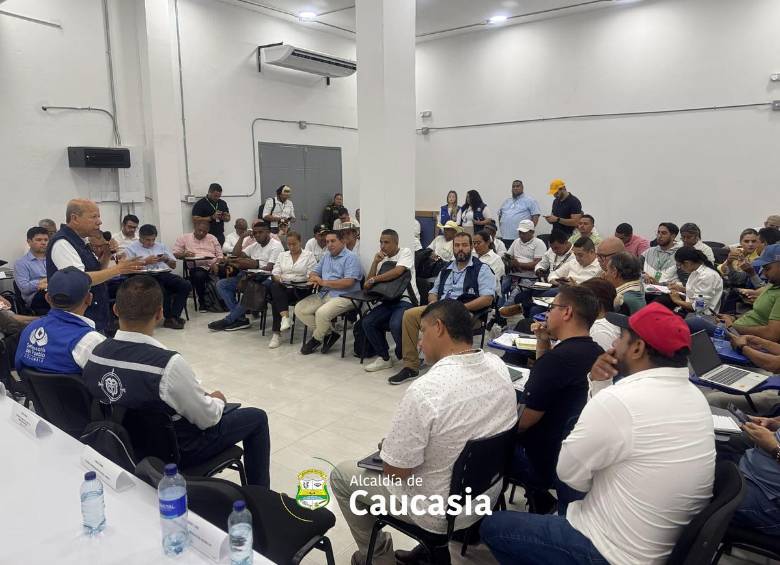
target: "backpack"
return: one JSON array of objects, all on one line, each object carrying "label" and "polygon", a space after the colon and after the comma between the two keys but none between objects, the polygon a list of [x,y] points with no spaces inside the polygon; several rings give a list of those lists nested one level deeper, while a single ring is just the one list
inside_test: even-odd
[{"label": "backpack", "polygon": [[268,200],[272,200],[272,207],[270,213],[269,211],[269,215],[273,215],[276,205],[276,200],[274,197],[270,197],[266,199],[266,201],[262,204],[261,204],[258,210],[258,219],[263,220],[264,214],[263,215],[263,210]]},{"label": "backpack", "polygon": [[87,425],[80,438],[81,442],[91,447],[96,451],[129,472],[134,474],[137,461],[132,445],[129,434],[120,422],[123,411],[115,410],[110,419],[94,421]]},{"label": "backpack", "polygon": [[203,305],[209,312],[219,313],[223,313],[227,311],[227,309],[222,302],[218,295],[214,281],[210,277],[205,286]]},{"label": "backpack", "polygon": [[376,356],[377,354],[370,342],[367,340],[362,328],[362,318],[353,325],[354,349],[355,356],[366,358],[370,358]]}]

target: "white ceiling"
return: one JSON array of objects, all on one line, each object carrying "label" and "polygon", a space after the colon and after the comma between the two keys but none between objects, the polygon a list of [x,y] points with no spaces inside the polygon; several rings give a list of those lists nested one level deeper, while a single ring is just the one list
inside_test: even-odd
[{"label": "white ceiling", "polygon": [[[484,23],[489,17],[503,14],[512,18],[502,25],[510,25],[547,17],[554,17],[609,5],[611,0],[417,0],[417,36],[422,37],[441,32],[460,32],[484,28]],[[355,15],[354,0],[225,0],[231,3],[292,19],[299,13],[309,11],[319,14],[316,23],[305,24],[349,33],[355,31]],[[524,14],[535,14],[530,16],[514,18],[510,17]]]}]

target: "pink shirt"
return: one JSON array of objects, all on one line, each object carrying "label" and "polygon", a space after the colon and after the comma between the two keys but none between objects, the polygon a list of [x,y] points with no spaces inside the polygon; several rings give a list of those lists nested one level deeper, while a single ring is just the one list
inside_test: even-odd
[{"label": "pink shirt", "polygon": [[650,244],[648,240],[640,236],[633,234],[629,242],[630,243],[625,244],[625,250],[630,253],[638,257],[642,255],[650,246]]},{"label": "pink shirt", "polygon": [[203,256],[212,257],[212,259],[195,261],[196,266],[207,268],[223,257],[223,253],[220,244],[214,235],[208,233],[203,239],[198,240],[192,232],[178,237],[173,247],[173,254],[182,254],[188,251],[193,253],[197,256]]}]

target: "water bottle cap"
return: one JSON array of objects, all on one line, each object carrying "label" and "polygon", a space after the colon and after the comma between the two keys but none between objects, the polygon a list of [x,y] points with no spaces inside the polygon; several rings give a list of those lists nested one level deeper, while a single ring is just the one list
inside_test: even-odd
[{"label": "water bottle cap", "polygon": [[172,476],[176,475],[178,471],[177,466],[175,463],[169,463],[171,464],[166,464],[164,468],[164,472],[166,476]]},{"label": "water bottle cap", "polygon": [[237,512],[241,512],[242,511],[246,508],[246,502],[243,500],[238,500],[234,502],[233,506],[233,510]]},{"label": "water bottle cap", "polygon": [[87,471],[84,476],[84,480],[87,481],[91,481],[96,479],[96,472],[94,471]]}]

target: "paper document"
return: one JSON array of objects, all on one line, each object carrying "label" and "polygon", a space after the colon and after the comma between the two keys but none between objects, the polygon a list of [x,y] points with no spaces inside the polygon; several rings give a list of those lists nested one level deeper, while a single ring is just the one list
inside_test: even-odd
[{"label": "paper document", "polygon": [[715,432],[736,433],[741,433],[741,430],[737,423],[729,416],[712,414],[713,421]]}]

